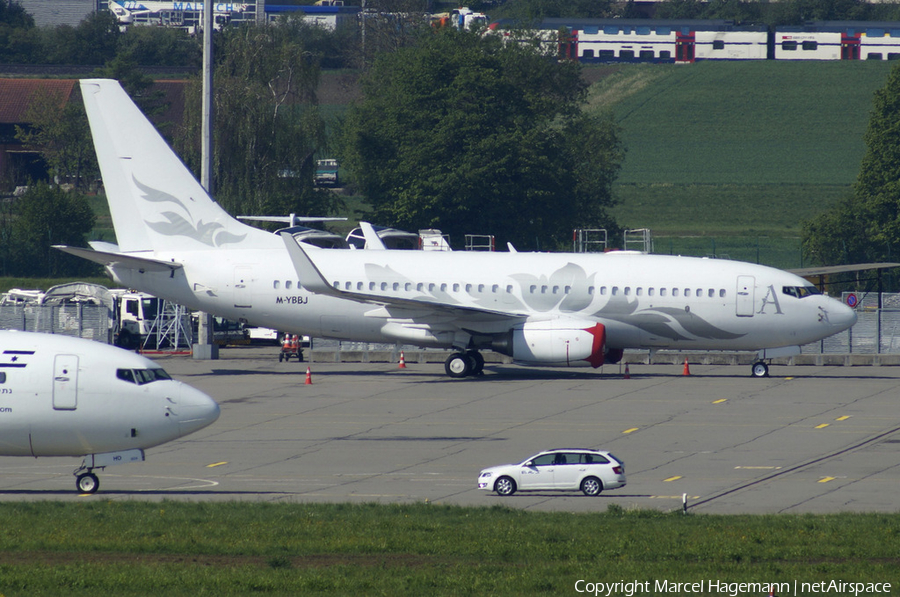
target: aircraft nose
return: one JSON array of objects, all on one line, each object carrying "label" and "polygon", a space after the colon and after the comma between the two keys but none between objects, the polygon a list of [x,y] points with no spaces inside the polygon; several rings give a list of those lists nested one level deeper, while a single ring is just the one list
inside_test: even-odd
[{"label": "aircraft nose", "polygon": [[832,303],[829,307],[829,323],[835,328],[835,332],[846,330],[855,324],[858,318],[856,311],[842,302],[832,298]]},{"label": "aircraft nose", "polygon": [[179,426],[182,435],[187,435],[208,426],[217,420],[220,414],[219,405],[208,395],[186,384],[181,384],[179,407]]}]

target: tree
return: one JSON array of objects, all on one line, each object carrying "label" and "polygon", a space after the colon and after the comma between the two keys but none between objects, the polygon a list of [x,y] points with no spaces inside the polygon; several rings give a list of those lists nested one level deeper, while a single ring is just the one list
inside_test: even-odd
[{"label": "tree", "polygon": [[617,128],[608,119],[585,114],[581,109],[587,91],[577,63],[553,61],[543,54],[538,43],[505,43],[499,38],[446,28],[423,38],[419,45],[381,56],[363,80],[364,100],[349,111],[341,130],[341,157],[357,186],[374,207],[377,222],[409,229],[437,227],[459,239],[463,234],[493,234],[522,248],[569,239],[573,227],[616,227],[606,210],[613,202],[610,188],[623,156]]},{"label": "tree", "polygon": [[886,85],[875,93],[872,112],[865,137],[867,148],[854,189],[853,195],[840,202],[830,210],[804,226],[804,249],[814,260],[826,264],[860,263],[891,259],[896,260],[900,252],[900,67],[894,67],[889,76]]},{"label": "tree", "polygon": [[96,274],[96,266],[84,260],[52,249],[52,245],[59,244],[86,246],[86,236],[93,228],[95,216],[85,196],[75,192],[67,192],[44,183],[37,183],[29,188],[28,192],[9,206],[5,206],[0,228],[0,254],[5,275],[29,277],[52,277]]},{"label": "tree", "polygon": [[16,138],[24,144],[37,148],[49,168],[51,176],[59,183],[68,182],[82,189],[98,176],[99,171],[84,108],[80,96],[76,93],[66,102],[59,94],[46,91],[36,91],[24,116],[31,126],[25,127],[16,126]]},{"label": "tree", "polygon": [[[325,125],[317,106],[315,92],[318,83],[319,69],[315,53],[306,48],[305,25],[291,21],[275,25],[247,25],[226,29],[218,41],[214,107],[215,195],[227,210],[248,215],[327,214],[334,210],[338,202],[335,193],[314,189],[315,154],[325,146]],[[176,147],[189,165],[198,171],[200,148],[200,84],[197,80],[186,89],[185,125],[176,138]]]}]

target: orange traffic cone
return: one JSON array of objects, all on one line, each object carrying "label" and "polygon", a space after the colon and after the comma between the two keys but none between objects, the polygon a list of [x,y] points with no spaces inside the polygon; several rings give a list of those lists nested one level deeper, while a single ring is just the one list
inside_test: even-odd
[{"label": "orange traffic cone", "polygon": [[632,378],[630,376],[629,366],[626,362],[624,376],[624,379],[628,379]]},{"label": "orange traffic cone", "polygon": [[684,363],[683,376],[689,376],[691,375],[688,362],[688,358],[686,356]]},{"label": "orange traffic cone", "polygon": [[402,369],[407,368],[405,361],[404,353],[402,350],[400,356],[399,364],[398,368]]},{"label": "orange traffic cone", "polygon": [[312,384],[310,368],[308,366],[306,374],[305,385],[310,385]]}]

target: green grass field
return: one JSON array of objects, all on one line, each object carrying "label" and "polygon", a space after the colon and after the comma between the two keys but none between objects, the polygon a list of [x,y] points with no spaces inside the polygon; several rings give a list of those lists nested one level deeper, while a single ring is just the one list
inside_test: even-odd
[{"label": "green grass field", "polygon": [[656,240],[656,252],[700,255],[714,254],[744,260],[791,268],[803,265],[799,250],[802,224],[828,208],[837,199],[851,192],[865,148],[863,136],[867,126],[874,91],[883,86],[893,64],[885,62],[705,62],[689,65],[628,65],[610,68],[615,72],[591,86],[589,109],[611,112],[622,129],[628,155],[614,190],[621,203],[612,211],[625,228],[650,228]]},{"label": "green grass field", "polygon": [[[595,514],[539,513],[503,508],[464,508],[425,504],[396,506],[329,504],[210,503],[105,501],[97,497],[81,503],[0,503],[0,592],[4,595],[298,595],[575,595],[575,582],[649,581],[653,590],[657,582],[780,583],[833,581],[897,583],[897,555],[900,550],[900,526],[896,515],[866,514],[755,516],[720,516],[665,514],[653,511],[626,511],[614,506]],[[726,595],[722,591],[703,590],[693,595]]]}]

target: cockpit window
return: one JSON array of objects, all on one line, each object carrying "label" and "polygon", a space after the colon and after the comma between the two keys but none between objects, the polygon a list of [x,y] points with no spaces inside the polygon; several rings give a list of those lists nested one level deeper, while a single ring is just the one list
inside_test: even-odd
[{"label": "cockpit window", "polygon": [[163,380],[172,380],[171,376],[161,368],[150,368],[148,369],[118,369],[116,375],[118,379],[131,383],[142,385],[156,381]]},{"label": "cockpit window", "polygon": [[811,284],[806,286],[801,286],[797,287],[785,286],[783,288],[783,293],[787,295],[802,299],[808,296],[817,295],[821,294],[820,290]]}]

